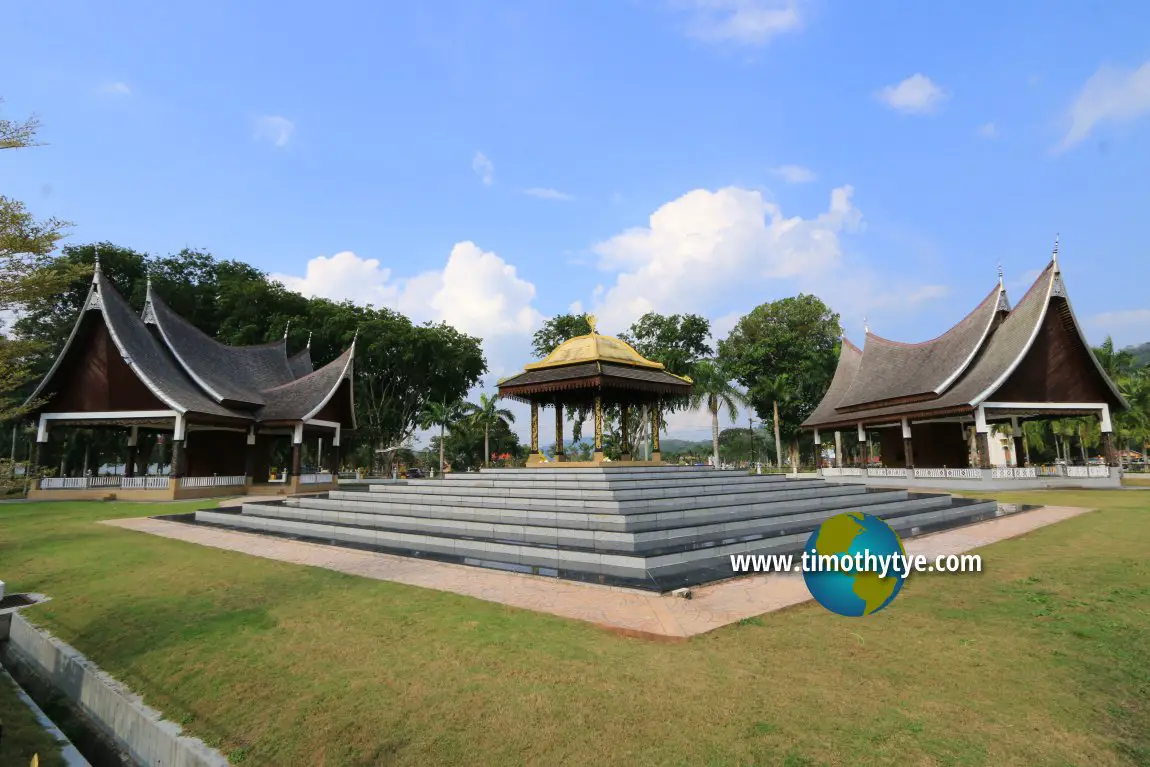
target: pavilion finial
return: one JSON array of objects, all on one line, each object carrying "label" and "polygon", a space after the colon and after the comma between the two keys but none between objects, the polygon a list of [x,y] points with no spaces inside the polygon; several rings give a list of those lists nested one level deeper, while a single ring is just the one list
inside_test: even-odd
[{"label": "pavilion finial", "polygon": [[312,338],[312,331],[309,330],[309,333],[306,347],[309,351],[310,349]]},{"label": "pavilion finial", "polygon": [[291,323],[290,318],[285,325],[285,329],[283,337],[284,340],[287,340]]},{"label": "pavilion finial", "polygon": [[1003,286],[1004,277],[1004,273],[1003,266],[1001,261],[999,261],[998,266],[998,277],[1000,288]]},{"label": "pavilion finial", "polygon": [[864,316],[863,320],[864,324],[864,332],[868,334],[870,333],[869,326],[868,322],[866,317]]},{"label": "pavilion finial", "polygon": [[1059,250],[1059,241],[1060,237],[1058,233],[1056,233],[1053,249],[1052,257],[1052,261],[1057,265]]},{"label": "pavilion finial", "polygon": [[94,248],[95,258],[94,256],[94,261],[93,282],[96,282],[97,277],[101,272],[101,268],[99,256],[99,247],[97,244]]},{"label": "pavilion finial", "polygon": [[586,318],[592,334],[597,333],[597,317],[593,314],[587,314]]}]

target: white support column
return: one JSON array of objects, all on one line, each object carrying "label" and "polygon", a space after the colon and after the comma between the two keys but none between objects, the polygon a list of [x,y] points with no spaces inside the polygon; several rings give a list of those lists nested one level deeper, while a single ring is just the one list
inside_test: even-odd
[{"label": "white support column", "polygon": [[45,414],[41,414],[39,419],[36,442],[40,443],[44,443],[48,441],[48,420]]},{"label": "white support column", "polygon": [[902,436],[904,440],[907,439],[911,439],[911,430],[909,422],[907,418],[901,418],[901,424]]},{"label": "white support column", "polygon": [[867,439],[866,435],[866,431],[861,421],[857,426],[857,430],[858,440],[861,442],[865,442]]},{"label": "white support column", "polygon": [[246,438],[246,443],[248,446],[252,446],[256,444],[256,429],[254,425],[249,427]]},{"label": "white support column", "polygon": [[1021,426],[1017,416],[1011,416],[1012,438],[1019,438],[1023,436]]},{"label": "white support column", "polygon": [[1100,431],[1104,433],[1113,432],[1110,409],[1108,404],[1103,404],[1100,413]]},{"label": "white support column", "polygon": [[303,423],[301,422],[295,425],[293,431],[292,444],[302,444],[303,438]]},{"label": "white support column", "polygon": [[842,468],[842,457],[843,459],[842,450],[841,431],[835,430],[834,434],[835,448],[835,466],[838,468]]},{"label": "white support column", "polygon": [[138,443],[138,426],[131,426],[130,428],[128,440],[127,445],[129,447],[136,447]]},{"label": "white support column", "polygon": [[342,428],[341,425],[337,425],[336,427],[332,444],[335,447],[339,447],[341,444],[341,432]]},{"label": "white support column", "polygon": [[984,406],[979,406],[975,413],[975,429],[978,434],[988,433],[989,429],[986,419],[986,415]]},{"label": "white support column", "polygon": [[182,441],[186,439],[186,425],[185,416],[182,414],[176,414],[175,421],[173,439],[175,441]]},{"label": "white support column", "polygon": [[820,433],[818,429],[814,429],[813,433],[814,445],[821,445],[821,440]]}]

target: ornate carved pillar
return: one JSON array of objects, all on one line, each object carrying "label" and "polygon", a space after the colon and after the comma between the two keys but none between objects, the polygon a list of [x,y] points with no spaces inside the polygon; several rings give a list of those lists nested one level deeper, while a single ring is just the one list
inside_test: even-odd
[{"label": "ornate carved pillar", "polygon": [[1114,448],[1112,432],[1101,432],[1100,445],[1105,462],[1107,466],[1115,466],[1119,465],[1117,458],[1117,454]]},{"label": "ornate carved pillar", "polygon": [[868,468],[870,461],[870,451],[869,436],[862,423],[857,424],[857,435],[860,448],[860,459],[862,468]]},{"label": "ornate carved pillar", "polygon": [[[244,471],[246,479],[254,481],[255,461],[256,439],[255,426],[250,427],[246,436],[245,459],[245,467]],[[265,475],[264,480],[268,479]]]},{"label": "ornate carved pillar", "polygon": [[603,422],[602,413],[602,400],[600,394],[596,394],[594,399],[593,412],[594,434],[594,452],[598,454],[602,453]]},{"label": "ornate carved pillar", "polygon": [[661,423],[659,403],[655,403],[650,409],[650,413],[652,449],[652,461],[661,461],[660,427]]},{"label": "ornate carved pillar", "polygon": [[1016,466],[1023,467],[1028,465],[1028,461],[1026,455],[1022,429],[1017,417],[1011,417],[1012,431],[1012,438],[1014,450]]},{"label": "ornate carved pillar", "polygon": [[555,406],[555,461],[562,461],[565,455],[564,448],[564,407],[562,403],[557,402]]},{"label": "ornate carved pillar", "polygon": [[837,468],[843,468],[843,458],[841,433],[839,430],[835,430],[834,434],[835,442],[835,457],[834,466]]},{"label": "ornate carved pillar", "polygon": [[621,405],[621,453],[624,460],[631,460],[631,447],[629,423],[630,408],[628,404]]},{"label": "ornate carved pillar", "polygon": [[289,476],[298,478],[301,473],[301,452],[302,444],[294,441],[291,448],[291,459],[289,472]]},{"label": "ornate carved pillar", "polygon": [[905,467],[908,469],[913,469],[914,463],[913,453],[912,432],[909,420],[905,418],[901,422],[905,457]]},{"label": "ornate carved pillar", "polygon": [[989,436],[988,432],[976,432],[976,440],[978,459],[978,468],[987,469],[991,467],[990,461],[989,442]]},{"label": "ornate carved pillar", "polygon": [[138,426],[132,426],[129,431],[123,476],[130,478],[135,476],[135,466],[138,454]]},{"label": "ornate carved pillar", "polygon": [[170,477],[177,478],[183,477],[185,473],[186,463],[185,447],[184,440],[179,440],[173,439],[171,445],[171,460]]},{"label": "ornate carved pillar", "polygon": [[539,440],[538,436],[539,430],[539,406],[537,402],[531,401],[531,419],[530,442],[530,449],[532,454],[539,454]]}]

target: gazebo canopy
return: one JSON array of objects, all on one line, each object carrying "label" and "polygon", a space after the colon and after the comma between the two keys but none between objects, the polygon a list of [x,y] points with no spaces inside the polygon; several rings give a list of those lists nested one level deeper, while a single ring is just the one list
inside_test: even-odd
[{"label": "gazebo canopy", "polygon": [[691,378],[675,375],[666,370],[663,364],[646,359],[627,343],[615,337],[598,334],[592,325],[592,333],[569,339],[558,346],[543,360],[526,365],[522,372],[498,382],[500,396],[530,403],[578,402],[591,399],[597,395],[606,395],[606,399],[623,403],[638,403],[690,395],[692,384]]}]

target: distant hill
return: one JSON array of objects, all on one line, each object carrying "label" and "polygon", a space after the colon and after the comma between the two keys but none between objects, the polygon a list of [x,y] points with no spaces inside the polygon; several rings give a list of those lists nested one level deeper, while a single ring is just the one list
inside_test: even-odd
[{"label": "distant hill", "polygon": [[666,438],[660,440],[660,448],[663,453],[670,453],[681,454],[689,452],[706,454],[710,454],[712,448],[712,444],[710,440],[698,441],[692,441],[670,438]]},{"label": "distant hill", "polygon": [[1150,341],[1137,346],[1131,346],[1126,348],[1125,351],[1131,352],[1135,357],[1140,365],[1150,365]]}]

